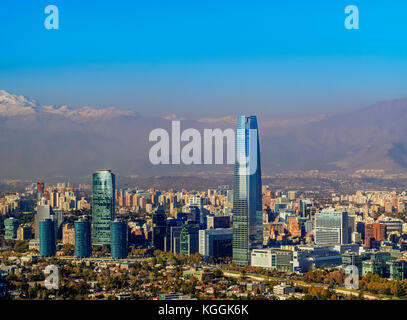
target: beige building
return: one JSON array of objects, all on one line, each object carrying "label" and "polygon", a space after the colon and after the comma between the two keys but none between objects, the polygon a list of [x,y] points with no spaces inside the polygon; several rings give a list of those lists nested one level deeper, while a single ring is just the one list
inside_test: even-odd
[{"label": "beige building", "polygon": [[72,224],[66,224],[63,226],[62,235],[62,243],[63,245],[68,244],[75,245],[75,232],[74,225]]},{"label": "beige building", "polygon": [[273,287],[273,293],[276,295],[284,295],[291,294],[295,292],[295,288],[284,283],[279,284],[281,285],[277,285]]}]

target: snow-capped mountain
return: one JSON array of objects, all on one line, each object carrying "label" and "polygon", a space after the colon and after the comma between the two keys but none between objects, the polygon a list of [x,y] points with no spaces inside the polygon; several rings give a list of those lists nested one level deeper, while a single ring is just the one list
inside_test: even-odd
[{"label": "snow-capped mountain", "polygon": [[21,95],[20,96],[11,94],[3,90],[0,90],[0,116],[6,117],[24,115],[34,114],[39,106],[36,101],[25,97]]},{"label": "snow-capped mountain", "polygon": [[[148,141],[150,132],[157,128],[164,128],[171,136],[171,120],[182,120],[179,116],[171,114],[163,118],[142,116],[134,111],[115,108],[96,108],[92,107],[72,108],[65,106],[46,106],[26,97],[16,95],[0,90],[0,178],[54,177],[63,175],[70,176],[88,176],[94,169],[109,168],[122,175],[142,175],[146,176],[163,175],[176,172],[195,171],[206,172],[212,170],[207,166],[166,165],[156,166],[152,165],[149,159],[149,149],[156,143]],[[407,98],[380,102],[372,106],[335,115],[325,116],[318,115],[283,119],[268,117],[258,114],[260,139],[261,161],[264,174],[275,172],[299,170],[334,170],[350,172],[360,169],[380,169],[406,172],[407,163]],[[181,121],[181,131],[191,127],[201,131],[207,128],[236,128],[236,115],[223,117]],[[230,172],[228,168],[217,166],[214,170]]]},{"label": "snow-capped mountain", "polygon": [[0,117],[14,117],[19,116],[34,115],[38,113],[42,113],[62,116],[76,122],[81,122],[89,120],[99,120],[103,119],[106,120],[118,117],[123,117],[128,116],[133,117],[137,115],[136,112],[129,110],[121,110],[114,107],[104,108],[96,108],[87,106],[76,109],[72,109],[67,106],[41,105],[35,100],[26,97],[21,95],[15,95],[3,90],[0,90]]}]

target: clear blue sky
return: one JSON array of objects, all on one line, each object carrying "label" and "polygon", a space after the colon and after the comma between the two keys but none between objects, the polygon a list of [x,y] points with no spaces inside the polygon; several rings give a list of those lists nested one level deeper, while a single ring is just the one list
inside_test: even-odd
[{"label": "clear blue sky", "polygon": [[[150,0],[80,1],[76,0],[30,1],[2,0],[0,4],[0,88],[37,99],[44,104],[66,104],[76,107],[87,105],[99,107],[114,106],[136,110],[144,114],[162,115],[172,113],[187,116],[199,116],[236,114],[248,109],[257,114],[267,114],[329,112],[363,106],[379,100],[407,97],[407,1],[343,0],[274,1],[242,0],[225,1],[221,0]],[[360,13],[360,30],[346,30],[344,26],[344,8],[350,4],[358,5]],[[60,30],[45,30],[44,25],[44,7],[52,3],[59,7]]]}]

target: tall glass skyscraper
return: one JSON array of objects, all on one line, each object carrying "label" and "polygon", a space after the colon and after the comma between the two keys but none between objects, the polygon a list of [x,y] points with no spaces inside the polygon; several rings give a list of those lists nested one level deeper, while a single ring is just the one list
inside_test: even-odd
[{"label": "tall glass skyscraper", "polygon": [[56,248],[55,227],[55,221],[54,221],[50,219],[45,219],[45,220],[39,222],[40,244],[40,255],[44,257],[46,257],[55,256],[56,252]]},{"label": "tall glass skyscraper", "polygon": [[123,259],[127,258],[128,254],[128,226],[126,221],[118,220],[117,219],[111,223],[111,255],[113,259]]},{"label": "tall glass skyscraper", "polygon": [[40,221],[42,221],[46,219],[50,219],[55,221],[56,219],[55,215],[50,205],[48,205],[38,204],[36,210],[37,211],[34,218],[34,223],[35,239],[39,239],[40,238],[40,234],[39,227]]},{"label": "tall glass skyscraper", "polygon": [[110,246],[111,242],[111,223],[115,218],[115,175],[109,170],[102,170],[94,173],[92,179],[93,196],[92,205],[92,245],[101,245]]},{"label": "tall glass skyscraper", "polygon": [[81,219],[83,220],[75,221],[75,255],[77,258],[81,258],[90,257],[92,252],[91,251],[91,230],[89,220],[85,219]]},{"label": "tall glass skyscraper", "polygon": [[233,261],[238,265],[246,265],[250,264],[250,256],[251,250],[262,246],[263,238],[262,215],[262,187],[259,140],[257,120],[255,116],[239,116],[236,138],[234,177],[233,210]]},{"label": "tall glass skyscraper", "polygon": [[164,251],[165,247],[165,244],[167,218],[164,210],[160,205],[155,211],[152,217],[152,244],[154,248],[160,250]]}]

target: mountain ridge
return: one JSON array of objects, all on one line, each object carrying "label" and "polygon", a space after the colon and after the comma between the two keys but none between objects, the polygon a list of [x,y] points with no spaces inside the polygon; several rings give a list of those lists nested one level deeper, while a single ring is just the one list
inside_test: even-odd
[{"label": "mountain ridge", "polygon": [[[88,174],[97,168],[109,167],[124,176],[135,175],[147,176],[162,175],[174,172],[193,171],[232,170],[231,166],[179,165],[168,165],[154,166],[148,161],[149,150],[154,143],[149,141],[149,134],[153,129],[162,128],[171,133],[171,120],[181,120],[181,130],[188,128],[195,128],[201,131],[205,128],[235,128],[234,116],[216,118],[184,119],[173,114],[162,117],[146,117],[132,110],[123,110],[113,107],[105,108],[85,107],[74,109],[65,106],[41,105],[35,100],[0,90],[0,178],[46,177],[51,176],[70,175],[79,176]],[[361,169],[381,169],[389,171],[405,172],[407,168],[407,99],[395,99],[379,102],[369,106],[339,114],[327,115],[321,114],[283,118],[264,117],[258,114],[262,168],[264,173],[303,170],[318,170],[322,171],[335,170],[349,172]]]}]

